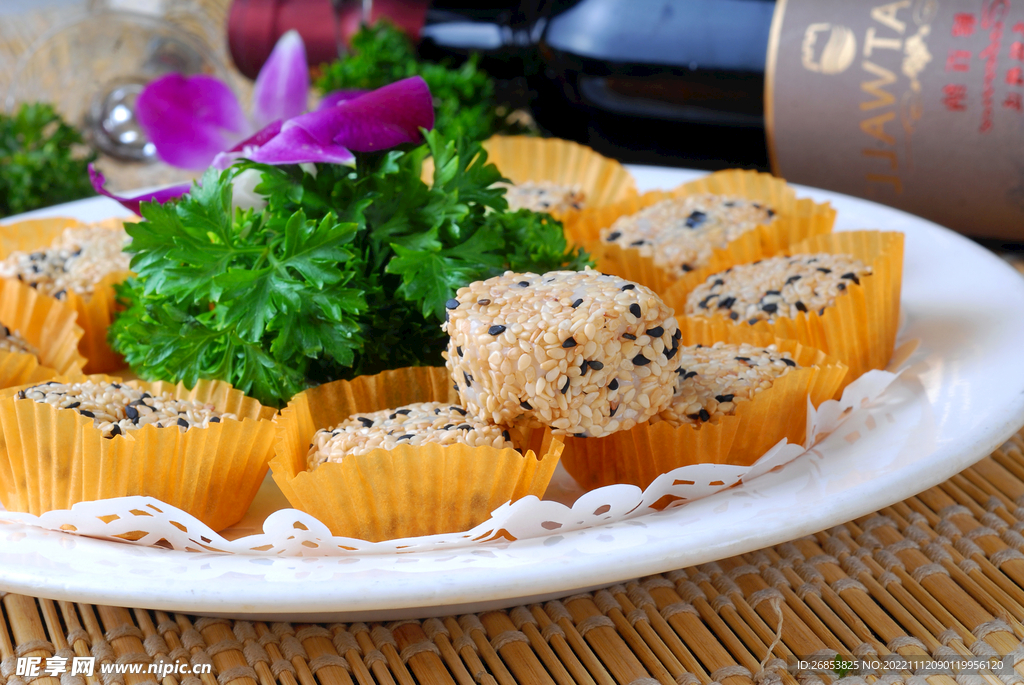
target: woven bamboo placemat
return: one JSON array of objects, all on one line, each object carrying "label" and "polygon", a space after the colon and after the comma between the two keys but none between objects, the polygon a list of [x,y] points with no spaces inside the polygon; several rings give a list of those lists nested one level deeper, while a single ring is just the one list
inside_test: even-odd
[{"label": "woven bamboo placemat", "polygon": [[[550,602],[479,614],[384,624],[272,624],[61,602],[7,593],[0,601],[0,685],[26,685],[15,669],[16,657],[94,656],[98,663],[212,665],[209,675],[165,675],[161,685],[303,685],[488,683],[637,685],[775,682],[865,682],[864,678],[819,672],[812,677],[787,671],[785,663],[813,655],[935,657],[1010,655],[1016,675],[941,673],[924,677],[929,685],[973,685],[1023,682],[1024,658],[1024,434],[1023,430],[990,456],[942,484],[878,512],[814,535],[738,557],[649,577]],[[38,685],[132,685],[157,679],[152,674],[102,675],[37,679]],[[867,681],[921,683],[921,677],[907,670]]]}]

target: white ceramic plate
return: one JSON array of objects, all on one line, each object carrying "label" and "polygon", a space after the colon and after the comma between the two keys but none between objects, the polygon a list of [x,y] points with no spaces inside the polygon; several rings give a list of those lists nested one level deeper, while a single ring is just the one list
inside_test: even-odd
[{"label": "white ceramic plate", "polygon": [[[1024,278],[995,256],[961,236],[911,215],[839,194],[805,188],[801,192],[816,199],[831,201],[838,211],[837,229],[879,228],[906,232],[902,338],[922,341],[910,367],[858,421],[858,428],[835,433],[809,454],[748,484],[660,513],[565,534],[458,550],[350,557],[274,558],[189,553],[136,547],[7,524],[0,527],[0,589],[49,598],[220,615],[311,621],[424,617],[511,606],[744,553],[821,530],[882,508],[941,482],[991,452],[1024,422]],[[108,199],[94,199],[45,210],[44,214],[99,219],[124,212]],[[696,176],[696,172],[634,167],[640,189],[668,188]]]}]

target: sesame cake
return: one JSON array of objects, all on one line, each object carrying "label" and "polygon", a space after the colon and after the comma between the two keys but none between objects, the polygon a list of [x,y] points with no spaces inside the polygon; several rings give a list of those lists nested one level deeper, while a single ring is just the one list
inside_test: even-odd
[{"label": "sesame cake", "polygon": [[621,217],[610,226],[601,231],[601,240],[628,250],[639,250],[640,254],[653,260],[654,264],[670,273],[681,274],[706,266],[716,248],[724,248],[730,242],[761,225],[770,223],[775,214],[774,210],[759,203],[742,198],[709,194],[699,194],[664,200],[641,210],[635,214]]},{"label": "sesame cake", "polygon": [[129,270],[130,255],[122,251],[130,239],[125,230],[112,230],[100,227],[72,227],[66,229],[49,247],[32,252],[15,251],[0,263],[0,277],[19,279],[44,294],[61,299],[69,289],[83,296],[90,296],[98,282],[109,273]]},{"label": "sesame cake", "polygon": [[719,342],[710,347],[701,345],[681,347],[679,351],[680,363],[674,396],[669,407],[660,413],[654,421],[663,420],[677,427],[686,424],[699,425],[722,416],[734,414],[739,404],[751,401],[756,395],[772,386],[775,380],[798,366],[788,353],[780,352],[776,346],[759,347],[748,344],[730,344]]},{"label": "sesame cake", "polygon": [[508,430],[469,415],[466,409],[459,406],[436,402],[422,402],[376,412],[355,414],[332,428],[319,430],[314,434],[307,459],[307,466],[311,471],[324,462],[340,463],[345,456],[364,454],[376,449],[393,449],[399,445],[406,444],[415,446],[430,443],[443,445],[460,444],[471,446],[492,446],[496,448],[514,448]]},{"label": "sesame cake", "polygon": [[86,417],[93,419],[93,425],[100,430],[105,438],[112,438],[127,431],[138,429],[151,424],[158,428],[176,426],[183,432],[194,427],[204,427],[225,419],[238,419],[234,414],[216,411],[215,406],[184,399],[176,399],[168,393],[153,394],[122,383],[87,381],[71,383],[49,382],[34,386],[18,392],[17,398],[50,404],[59,409],[73,410]]},{"label": "sesame cake", "polygon": [[6,326],[0,325],[0,352],[17,353],[27,353],[39,357],[40,351],[34,346],[22,337],[17,331],[13,331]]},{"label": "sesame cake", "polygon": [[685,314],[697,316],[727,316],[736,321],[744,321],[753,324],[763,320],[771,323],[777,318],[794,318],[801,312],[817,311],[820,315],[853,284],[860,284],[860,280],[872,273],[871,267],[850,256],[822,253],[776,257],[738,266],[711,276],[688,295]]},{"label": "sesame cake", "polygon": [[456,388],[470,413],[506,426],[519,419],[553,428],[554,433],[596,438],[648,420],[669,404],[678,360],[677,353],[680,334],[672,311],[649,288],[588,269],[582,272],[560,271],[542,275],[512,272],[459,289],[456,298],[449,300],[445,330],[451,336],[445,358]]},{"label": "sesame cake", "polygon": [[509,205],[509,211],[515,211],[521,209],[526,209],[536,212],[556,213],[565,212],[572,209],[582,209],[585,203],[585,194],[578,185],[563,185],[545,181],[536,182],[531,181],[518,184],[496,184],[506,189],[505,197]]}]

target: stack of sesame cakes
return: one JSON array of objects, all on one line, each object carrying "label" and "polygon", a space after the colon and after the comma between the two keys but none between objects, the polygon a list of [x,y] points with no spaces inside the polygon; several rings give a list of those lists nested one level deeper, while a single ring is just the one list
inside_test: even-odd
[{"label": "stack of sesame cakes", "polygon": [[86,227],[51,221],[17,226],[0,237],[0,389],[0,499],[7,508],[38,513],[93,499],[144,493],[183,509],[219,530],[243,516],[268,468],[291,505],[317,517],[335,534],[374,541],[467,530],[507,501],[543,495],[559,461],[587,489],[621,482],[645,487],[663,473],[695,463],[750,465],[782,440],[804,441],[809,403],[815,408],[869,369],[884,368],[892,354],[898,321],[903,235],[874,231],[831,233],[834,211],[798,197],[783,181],[750,171],[719,172],[670,192],[638,196],[627,172],[584,147],[565,142],[499,137],[486,146],[507,178],[510,205],[553,214],[565,222],[567,237],[591,250],[601,270],[507,273],[463,286],[447,303],[444,330],[449,337],[444,368],[406,368],[324,384],[297,394],[279,414],[223,383],[199,380],[195,388],[82,375],[82,370],[109,369],[119,362],[103,341],[113,307],[113,285],[127,274],[126,234],[119,224]]}]

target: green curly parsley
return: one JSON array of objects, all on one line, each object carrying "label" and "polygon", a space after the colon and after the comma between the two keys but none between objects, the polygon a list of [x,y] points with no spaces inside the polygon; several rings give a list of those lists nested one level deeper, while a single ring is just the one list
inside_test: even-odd
[{"label": "green curly parsley", "polygon": [[[315,177],[294,166],[275,167],[243,162],[223,172],[212,170],[182,200],[162,205],[142,203],[144,222],[126,227],[132,238],[132,269],[138,274],[119,290],[125,309],[110,328],[110,341],[141,377],[195,383],[199,378],[224,379],[265,403],[278,406],[309,385],[409,365],[440,365],[447,339],[441,330],[446,302],[460,286],[510,270],[543,272],[560,268],[579,269],[590,262],[584,252],[568,249],[560,224],[551,217],[526,211],[508,212],[503,190],[492,186],[502,178],[478,143],[453,142],[429,131],[425,146],[357,156],[357,166],[319,165]],[[264,210],[232,210],[232,180],[248,168],[261,172],[263,181],[256,189],[269,201]],[[422,163],[431,154],[436,168],[431,186],[421,180]]]},{"label": "green curly parsley", "polygon": [[95,159],[95,154],[85,152],[82,135],[62,119],[50,104],[21,104],[15,115],[0,114],[0,217],[16,214],[51,205],[91,196],[95,194],[88,179],[87,164]]}]

